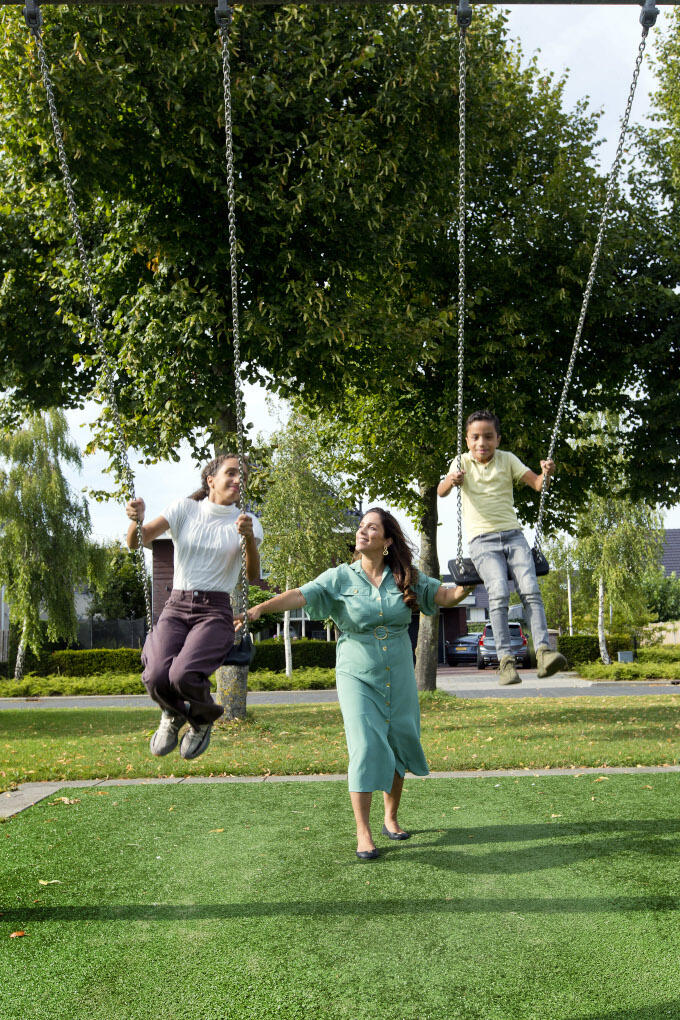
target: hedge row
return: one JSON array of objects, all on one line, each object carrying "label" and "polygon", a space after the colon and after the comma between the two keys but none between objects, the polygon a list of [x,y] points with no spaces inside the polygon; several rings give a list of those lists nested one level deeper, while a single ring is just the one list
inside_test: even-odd
[{"label": "hedge row", "polygon": [[[141,695],[146,693],[138,672],[123,674],[113,672],[92,676],[27,676],[21,681],[0,682],[0,697],[10,697],[89,696],[94,695]],[[294,670],[290,678],[283,673],[264,669],[249,676],[248,687],[250,691],[298,690],[315,690],[332,689],[335,685],[335,673],[333,669],[312,668]],[[213,677],[213,691],[215,686]]]},{"label": "hedge row", "polygon": [[[121,648],[111,649],[61,650],[51,652],[41,665],[31,671],[44,676],[58,675],[73,677],[84,677],[102,674],[141,672],[140,649]],[[294,669],[322,668],[331,670],[335,665],[336,643],[309,639],[299,639],[292,643]],[[253,673],[265,670],[285,672],[285,653],[283,641],[279,639],[270,639],[256,644],[256,653],[251,669]]]},{"label": "hedge row", "polygon": [[[597,635],[583,635],[559,635],[558,640],[558,649],[566,658],[570,669],[579,664],[598,661],[600,657],[599,641]],[[614,659],[619,650],[630,650],[632,646],[631,638],[626,635],[607,635],[607,648],[610,654]]]},{"label": "hedge row", "polygon": [[[335,668],[336,650],[336,642],[302,638],[292,642],[292,663],[294,669],[324,668],[331,669]],[[285,652],[283,639],[270,639],[256,644],[256,652],[251,671],[270,670],[277,672],[285,671]]]},{"label": "hedge row", "polygon": [[601,662],[583,664],[579,665],[579,673],[585,679],[619,681],[638,681],[653,680],[680,681],[680,662],[667,661],[669,662],[637,662],[628,664],[615,662],[609,666],[605,666]]},{"label": "hedge row", "polygon": [[637,658],[640,663],[647,663],[651,662],[666,663],[680,662],[680,645],[659,645],[655,646],[639,648],[637,652]]},{"label": "hedge row", "polygon": [[46,662],[44,671],[48,675],[54,674],[72,677],[80,676],[84,677],[108,673],[122,673],[141,672],[141,649],[126,648],[110,649],[98,649],[72,650],[73,649],[52,652]]}]

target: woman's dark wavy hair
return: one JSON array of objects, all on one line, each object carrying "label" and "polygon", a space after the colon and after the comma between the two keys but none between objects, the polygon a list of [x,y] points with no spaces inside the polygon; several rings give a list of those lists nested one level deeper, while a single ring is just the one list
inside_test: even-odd
[{"label": "woman's dark wavy hair", "polygon": [[[203,467],[201,474],[201,487],[187,497],[196,501],[200,501],[208,497],[209,493],[209,487],[207,481],[208,476],[214,476],[224,462],[228,460],[234,459],[238,460],[238,454],[230,452],[226,452],[215,458]],[[247,465],[245,471],[247,476]]]},{"label": "woman's dark wavy hair", "polygon": [[[417,599],[413,586],[418,576],[418,570],[413,563],[414,549],[404,534],[396,518],[389,512],[380,507],[371,507],[364,512],[363,517],[370,513],[375,513],[380,517],[386,538],[392,539],[385,561],[390,568],[398,588],[402,591],[404,603],[413,611],[417,611],[418,607]],[[355,551],[353,561],[361,557],[361,552]]]}]

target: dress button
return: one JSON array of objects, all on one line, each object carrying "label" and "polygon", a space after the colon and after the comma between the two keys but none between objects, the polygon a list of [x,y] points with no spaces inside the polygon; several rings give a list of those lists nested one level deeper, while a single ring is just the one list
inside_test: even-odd
[{"label": "dress button", "polygon": [[386,687],[389,688],[390,688],[390,684],[388,683],[386,683]]},{"label": "dress button", "polygon": [[387,651],[387,646],[383,646],[383,651]]},{"label": "dress button", "polygon": [[390,669],[390,668],[388,665],[386,668],[386,671],[389,671]]},{"label": "dress button", "polygon": [[383,612],[381,610],[379,613],[379,616],[383,617],[381,616],[383,616]]}]

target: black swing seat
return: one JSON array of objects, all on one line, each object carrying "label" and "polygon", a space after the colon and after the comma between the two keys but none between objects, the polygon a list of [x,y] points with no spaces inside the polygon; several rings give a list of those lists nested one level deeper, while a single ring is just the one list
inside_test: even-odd
[{"label": "black swing seat", "polygon": [[227,653],[223,661],[222,665],[249,666],[253,660],[255,653],[255,645],[249,633],[247,635],[236,641]]},{"label": "black swing seat", "polygon": [[[472,559],[468,558],[448,560],[448,568],[454,582],[458,585],[465,587],[477,586],[483,583],[474,566]],[[534,546],[532,552],[537,577],[549,574],[549,565],[541,550]],[[508,578],[512,581],[512,575],[508,568]]]}]

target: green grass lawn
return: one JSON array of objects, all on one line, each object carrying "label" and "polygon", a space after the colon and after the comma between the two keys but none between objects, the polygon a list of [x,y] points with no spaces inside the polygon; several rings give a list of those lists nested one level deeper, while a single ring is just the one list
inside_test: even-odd
[{"label": "green grass lawn", "polygon": [[415,830],[411,841],[399,845],[377,838],[383,855],[374,863],[356,861],[346,786],[342,782],[79,789],[40,804],[0,826],[0,1014],[4,1020],[459,1020],[661,1020],[680,1017],[680,924],[680,774],[406,781],[401,823]]},{"label": "green grass lawn", "polygon": [[[156,709],[68,709],[4,710],[0,712],[0,790],[25,781],[178,775],[248,775],[345,772],[348,759],[338,705],[318,705],[260,706],[250,710],[246,723],[216,726],[209,751],[194,762],[184,762],[176,752],[160,760],[151,756],[147,745],[160,717]],[[680,700],[673,695],[538,699],[458,699],[440,693],[422,698],[422,737],[432,771],[652,764],[680,763]]]}]

